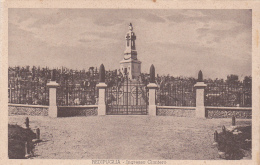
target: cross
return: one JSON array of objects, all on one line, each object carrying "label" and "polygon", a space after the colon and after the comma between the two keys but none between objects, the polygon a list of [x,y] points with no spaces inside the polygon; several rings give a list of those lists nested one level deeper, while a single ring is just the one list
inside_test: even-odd
[{"label": "cross", "polygon": [[126,38],[127,42],[127,46],[129,46],[129,43],[130,37],[128,32]]}]

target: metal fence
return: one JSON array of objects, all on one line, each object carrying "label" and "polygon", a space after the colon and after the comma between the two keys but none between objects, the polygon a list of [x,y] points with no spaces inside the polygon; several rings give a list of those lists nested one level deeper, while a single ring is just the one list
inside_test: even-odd
[{"label": "metal fence", "polygon": [[188,79],[176,78],[172,78],[168,80],[163,80],[159,83],[159,87],[157,91],[156,92],[156,101],[157,105],[166,106],[184,106],[195,107],[195,94],[196,96],[194,85],[196,83],[195,79]]},{"label": "metal fence", "polygon": [[251,107],[252,105],[252,93],[251,89],[252,87],[250,83],[240,82],[229,83],[225,82],[217,82],[219,83],[213,82],[208,82],[205,91],[205,105],[208,106],[212,106],[231,107]]},{"label": "metal fence", "polygon": [[57,105],[60,106],[65,106],[84,105],[94,105],[97,103],[98,93],[97,89],[96,88],[96,83],[92,82],[90,83],[85,81],[80,84],[74,83],[71,84],[67,83],[61,83],[59,87],[57,89]]},{"label": "metal fence", "polygon": [[115,83],[108,83],[110,84],[106,89],[106,96],[107,113],[109,114],[118,115],[129,114],[136,115],[140,115],[147,114],[148,96],[148,89],[141,79],[134,80],[130,80],[129,81],[127,77],[120,77],[119,75],[118,79],[116,79]]},{"label": "metal fence", "polygon": [[[49,90],[47,86],[47,83],[50,78],[50,69],[46,68],[39,68],[33,67],[33,69],[16,67],[10,68],[9,66],[8,75],[8,102],[18,104],[45,105],[49,105]],[[90,105],[97,104],[98,92],[96,85],[98,82],[98,71],[91,67],[89,71],[84,70],[80,71],[71,70],[62,68],[57,70],[56,80],[59,85],[57,89],[57,106]],[[205,84],[207,84],[205,91],[205,105],[208,106],[237,107],[252,107],[252,78],[246,76],[243,81],[217,80],[205,80]],[[163,106],[188,106],[192,107],[196,106],[196,91],[194,87],[196,83],[196,79],[192,78],[186,78],[167,76],[158,76],[157,74],[156,81],[158,88],[156,91],[156,104]],[[123,80],[123,75],[117,74],[117,71],[106,71],[106,83],[110,88]],[[146,86],[149,82],[149,74],[142,74],[140,77],[140,81]]]},{"label": "metal fence", "polygon": [[[43,105],[49,105],[49,90],[47,84],[51,77],[51,70],[48,68],[36,68],[34,65],[30,70],[30,66],[24,67],[8,67],[8,102],[11,103],[20,104]],[[98,92],[96,86],[98,79],[98,70],[91,66],[88,71],[82,70],[73,70],[63,67],[56,70],[56,82],[60,85],[57,89],[57,106],[88,105],[97,104]],[[109,75],[113,75],[114,71],[108,71],[107,74]]]},{"label": "metal fence", "polygon": [[49,91],[46,85],[47,83],[47,79],[41,79],[37,78],[34,80],[29,79],[27,80],[23,79],[20,77],[18,78],[11,78],[9,79],[8,90],[8,101],[9,103],[20,104],[42,105],[49,105]]},{"label": "metal fence", "polygon": [[72,71],[66,73],[58,72],[56,75],[56,80],[59,85],[57,89],[57,105],[60,106],[65,106],[86,105],[95,105],[97,102],[97,96],[98,92],[96,88],[96,86],[98,79],[98,74],[96,71],[93,75],[88,72],[78,72]]}]

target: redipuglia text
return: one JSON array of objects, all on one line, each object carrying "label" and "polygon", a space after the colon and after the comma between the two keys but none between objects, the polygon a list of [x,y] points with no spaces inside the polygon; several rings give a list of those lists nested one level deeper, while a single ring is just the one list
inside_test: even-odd
[{"label": "redipuglia text", "polygon": [[92,160],[92,164],[120,164],[135,165],[150,164],[167,164],[167,161],[159,160],[119,160],[115,159],[107,160],[103,159],[105,160],[101,160],[97,159],[99,160]]}]

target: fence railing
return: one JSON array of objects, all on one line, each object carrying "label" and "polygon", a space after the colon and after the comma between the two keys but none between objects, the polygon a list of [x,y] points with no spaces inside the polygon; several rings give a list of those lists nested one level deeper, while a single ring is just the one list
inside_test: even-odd
[{"label": "fence railing", "polygon": [[[252,107],[252,95],[251,86],[243,84],[213,83],[207,83],[207,86],[205,90],[205,106],[235,107]],[[30,81],[21,79],[9,80],[8,97],[8,103],[20,104],[43,105],[49,105],[49,91],[47,85],[47,80],[42,81],[36,80]],[[179,81],[179,82],[161,84],[156,92],[156,104],[163,106],[189,106],[194,107],[196,103],[195,97],[196,93],[195,91],[194,84]],[[69,84],[61,83],[57,90],[57,105],[61,106],[78,105],[93,105],[97,103],[98,93],[96,88],[96,84],[89,86],[84,86],[80,84]]]},{"label": "fence railing", "polygon": [[156,92],[156,101],[157,105],[164,106],[186,106],[195,107],[196,102],[195,98],[196,98],[195,88],[194,87],[195,81],[190,81],[178,80],[174,80],[176,81],[172,81],[160,84],[158,89]]},{"label": "fence railing", "polygon": [[251,84],[239,83],[229,83],[224,82],[220,83],[207,83],[207,86],[205,90],[205,105],[208,106],[212,106],[231,107],[251,107],[252,105],[252,97]]},{"label": "fence railing", "polygon": [[94,105],[97,103],[98,93],[97,89],[96,88],[96,84],[95,84],[92,86],[83,86],[80,84],[64,84],[62,83],[57,89],[57,105],[60,106],[65,106],[84,105]]},{"label": "fence railing", "polygon": [[17,79],[11,80],[10,78],[9,82],[8,93],[8,101],[9,103],[20,104],[42,105],[49,105],[49,91],[46,85],[47,84],[47,80],[42,80],[36,79],[38,80],[31,80]]},{"label": "fence railing", "polygon": [[[17,70],[13,69],[9,69],[8,84],[8,102],[16,104],[47,105],[49,105],[49,91],[47,84],[50,78],[50,70],[44,69],[35,69],[31,70],[27,69]],[[62,70],[58,70],[56,74],[56,82],[60,85],[57,89],[57,105],[60,106],[89,105],[97,104],[98,92],[96,86],[98,79],[98,72],[72,71],[71,70],[66,72]],[[205,84],[206,84],[204,101],[206,106],[233,107],[252,107],[252,87],[251,79],[246,81],[236,81],[232,82],[225,80],[205,80]],[[196,107],[196,91],[194,87],[196,83],[196,79],[192,78],[181,78],[169,76],[157,76],[156,81],[158,88],[156,91],[156,104],[162,106],[179,106]],[[106,72],[106,84],[110,87],[123,80],[122,75],[118,75],[117,72]],[[141,80],[146,86],[149,81],[149,75],[142,74]]]}]

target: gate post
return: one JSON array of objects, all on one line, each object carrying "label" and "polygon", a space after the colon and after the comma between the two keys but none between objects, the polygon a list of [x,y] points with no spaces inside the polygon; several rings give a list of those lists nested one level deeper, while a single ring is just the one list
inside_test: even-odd
[{"label": "gate post", "polygon": [[204,97],[204,91],[207,85],[203,82],[203,78],[202,71],[200,70],[198,75],[198,79],[197,82],[194,86],[196,89],[196,117],[199,118],[204,118],[206,117],[205,114]]},{"label": "gate post", "polygon": [[99,117],[101,115],[106,115],[106,110],[105,95],[105,90],[107,86],[105,83],[105,69],[103,64],[101,64],[99,72],[99,83],[96,87],[98,88],[99,95],[98,108],[98,113]]},{"label": "gate post", "polygon": [[151,65],[150,70],[150,82],[147,86],[147,87],[149,90],[149,105],[148,114],[151,116],[156,116],[156,100],[155,102],[156,94],[156,90],[158,87],[155,83],[155,70],[154,65]]},{"label": "gate post", "polygon": [[52,70],[51,75],[51,80],[47,85],[49,88],[49,105],[48,116],[53,117],[58,117],[58,111],[56,103],[56,89],[59,85],[56,81],[56,70],[54,70],[56,69]]}]

